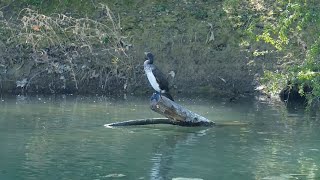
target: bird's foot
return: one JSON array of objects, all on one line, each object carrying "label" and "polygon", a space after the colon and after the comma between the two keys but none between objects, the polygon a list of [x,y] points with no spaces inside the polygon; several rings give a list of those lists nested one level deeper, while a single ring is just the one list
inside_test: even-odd
[{"label": "bird's foot", "polygon": [[161,100],[160,99],[161,94],[158,92],[154,92],[156,93],[152,93],[154,94],[152,95],[150,100],[153,101],[153,100],[157,101]]}]

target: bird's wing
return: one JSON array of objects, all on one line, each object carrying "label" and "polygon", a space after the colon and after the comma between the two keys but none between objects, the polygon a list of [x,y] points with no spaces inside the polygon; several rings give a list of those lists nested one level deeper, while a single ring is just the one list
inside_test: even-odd
[{"label": "bird's wing", "polygon": [[152,71],[152,72],[154,75],[158,84],[159,84],[160,88],[161,89],[167,91],[169,91],[168,85],[169,85],[166,77],[158,68],[154,66],[153,70]]}]

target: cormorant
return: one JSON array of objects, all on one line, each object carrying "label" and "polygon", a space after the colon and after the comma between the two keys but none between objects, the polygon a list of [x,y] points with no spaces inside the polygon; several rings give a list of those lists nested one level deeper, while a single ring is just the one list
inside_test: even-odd
[{"label": "cormorant", "polygon": [[157,92],[173,101],[174,101],[172,97],[169,93],[169,89],[168,86],[169,84],[167,80],[165,75],[153,64],[154,58],[153,54],[149,52],[145,52],[146,57],[146,61],[144,63],[144,68],[145,72],[150,83],[154,90],[157,91]]}]

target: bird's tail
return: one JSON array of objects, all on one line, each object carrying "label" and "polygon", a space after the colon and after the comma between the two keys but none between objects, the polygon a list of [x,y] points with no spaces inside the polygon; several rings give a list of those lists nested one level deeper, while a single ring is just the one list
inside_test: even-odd
[{"label": "bird's tail", "polygon": [[169,92],[165,92],[160,94],[166,97],[172,101],[174,101],[173,97],[171,96]]}]

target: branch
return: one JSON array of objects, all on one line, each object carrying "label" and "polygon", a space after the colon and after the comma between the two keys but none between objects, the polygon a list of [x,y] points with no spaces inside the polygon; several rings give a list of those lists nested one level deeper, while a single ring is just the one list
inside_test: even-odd
[{"label": "branch", "polygon": [[125,126],[140,125],[157,124],[170,124],[174,125],[175,123],[171,120],[167,118],[147,118],[149,119],[144,119],[130,120],[121,122],[117,122],[103,125],[106,127],[110,127],[109,128],[117,126]]}]

